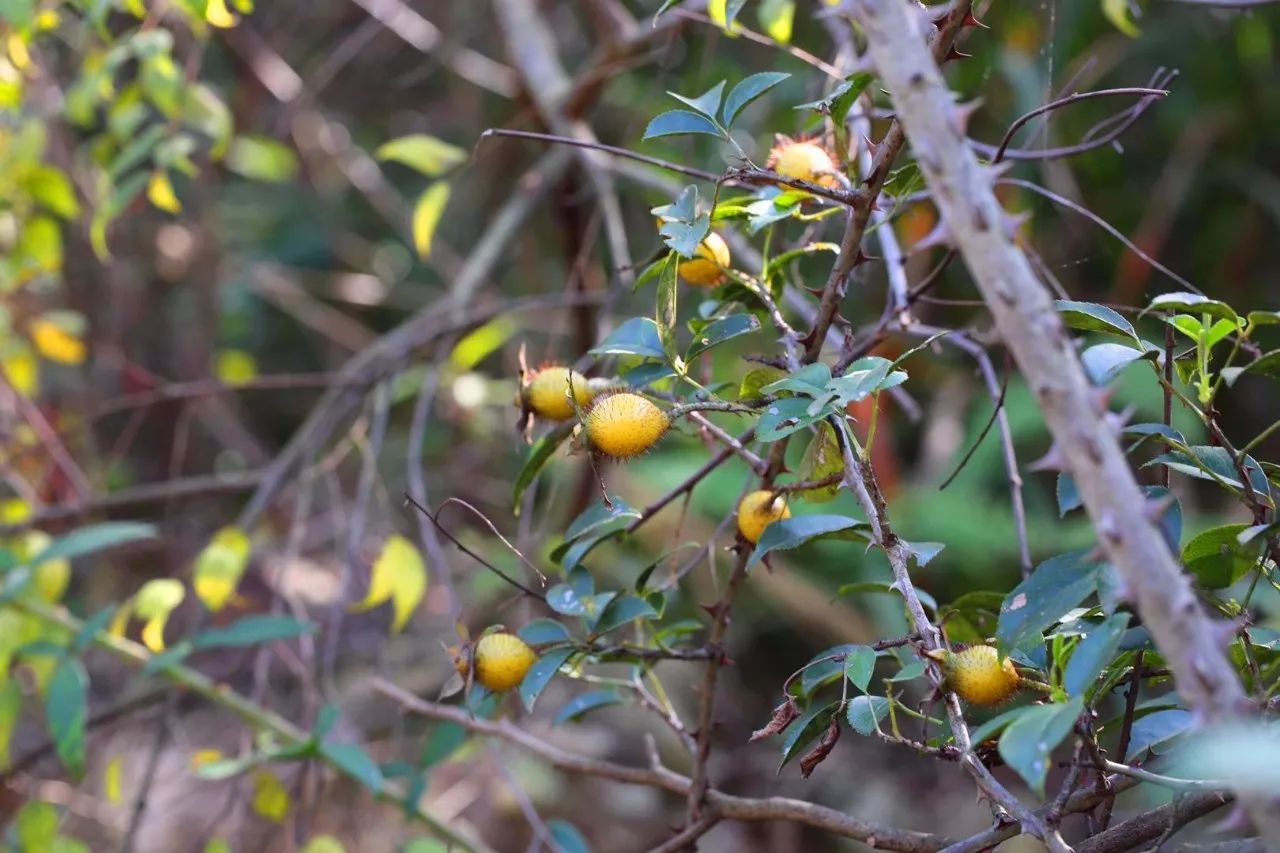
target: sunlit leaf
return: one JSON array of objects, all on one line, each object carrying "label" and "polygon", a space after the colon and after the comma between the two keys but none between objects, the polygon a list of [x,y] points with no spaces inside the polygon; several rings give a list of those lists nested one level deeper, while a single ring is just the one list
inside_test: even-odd
[{"label": "sunlit leaf", "polygon": [[762,0],[757,11],[757,16],[763,31],[780,44],[789,44],[791,40],[795,11],[795,0]]},{"label": "sunlit leaf", "polygon": [[161,168],[152,172],[147,189],[147,198],[158,209],[175,214],[181,211],[182,207],[167,172]]},{"label": "sunlit leaf", "polygon": [[103,795],[108,802],[114,804],[120,804],[122,797],[122,786],[124,766],[124,755],[116,755],[108,762],[103,775]]},{"label": "sunlit leaf", "polygon": [[165,648],[163,632],[169,617],[185,598],[185,589],[180,581],[170,578],[155,578],[145,583],[133,597],[133,614],[144,622],[141,636],[144,644],[151,652],[162,652]]},{"label": "sunlit leaf", "polygon": [[266,819],[276,823],[283,823],[290,806],[290,797],[287,789],[273,774],[265,770],[259,770],[253,774],[253,792],[251,804],[254,812]]},{"label": "sunlit leaf", "polygon": [[225,527],[217,532],[196,558],[193,581],[194,592],[206,608],[215,613],[221,610],[231,598],[248,564],[251,546],[248,536],[237,527]]},{"label": "sunlit leaf", "polygon": [[351,609],[364,612],[389,600],[393,603],[392,631],[397,632],[402,629],[425,594],[427,583],[426,566],[416,546],[404,536],[392,535],[387,540],[380,554],[374,563],[368,592],[364,600]]},{"label": "sunlit leaf", "polygon": [[380,146],[375,153],[376,159],[400,163],[409,167],[428,177],[436,177],[466,161],[468,155],[465,150],[428,135],[422,134],[414,134],[391,140]]},{"label": "sunlit leaf", "polygon": [[291,181],[298,171],[298,158],[292,149],[268,137],[251,135],[238,135],[230,144],[226,158],[226,167],[239,174],[258,181],[279,183]]},{"label": "sunlit leaf", "polygon": [[433,184],[420,196],[414,207],[412,229],[415,248],[421,258],[426,259],[430,254],[434,235],[450,196],[450,185],[442,181]]}]

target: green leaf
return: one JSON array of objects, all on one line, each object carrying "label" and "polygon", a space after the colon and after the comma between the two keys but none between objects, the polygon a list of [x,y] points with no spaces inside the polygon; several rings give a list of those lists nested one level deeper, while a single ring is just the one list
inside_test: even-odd
[{"label": "green leaf", "polygon": [[848,652],[845,663],[845,676],[860,690],[865,691],[873,674],[876,661],[876,651],[868,646],[857,646]]},{"label": "green leaf", "polygon": [[638,619],[650,619],[658,616],[657,611],[644,599],[626,594],[616,594],[604,607],[592,628],[592,634],[601,635]]},{"label": "green leaf", "polygon": [[715,347],[731,339],[760,330],[760,321],[752,314],[734,314],[724,317],[718,318],[697,333],[684,359],[689,362]]},{"label": "green leaf", "polygon": [[547,821],[547,827],[555,847],[554,853],[590,853],[590,849],[581,833],[571,824],[561,819],[556,818]]},{"label": "green leaf", "polygon": [[1029,706],[1004,730],[999,742],[999,753],[1008,765],[1017,772],[1038,795],[1044,796],[1044,783],[1052,751],[1070,734],[1076,720],[1083,710],[1083,700],[1078,696],[1067,703]]},{"label": "green leaf", "polygon": [[1190,729],[1195,724],[1191,712],[1181,709],[1163,709],[1144,715],[1133,724],[1128,751],[1123,760],[1129,762],[1142,757],[1148,750],[1165,743]]},{"label": "green leaf", "polygon": [[421,258],[425,260],[429,257],[435,232],[449,199],[451,191],[449,184],[442,180],[431,185],[424,191],[415,204],[412,221],[412,234],[415,248]]},{"label": "green leaf", "polygon": [[23,187],[33,200],[46,209],[60,217],[69,220],[79,215],[80,205],[71,182],[61,170],[47,165],[38,165],[28,171],[22,179]]},{"label": "green leaf", "polygon": [[1242,369],[1242,373],[1262,375],[1274,379],[1280,379],[1280,349],[1268,352],[1251,362]]},{"label": "green leaf", "polygon": [[676,338],[676,325],[678,321],[678,266],[675,257],[669,257],[667,265],[660,276],[656,290],[655,307],[655,318],[665,357],[674,355],[677,343]]},{"label": "green leaf", "polygon": [[603,501],[594,503],[576,517],[570,524],[564,535],[565,540],[574,540],[596,530],[609,522],[624,518],[632,519],[640,517],[641,513],[631,507],[617,495],[610,497],[610,505],[606,505]]},{"label": "green leaf", "polygon": [[1260,542],[1256,541],[1241,544],[1238,537],[1250,526],[1246,524],[1228,524],[1209,529],[1192,538],[1182,550],[1181,558],[1187,569],[1194,575],[1201,586],[1208,589],[1218,589],[1225,588],[1241,578],[1256,565]]},{"label": "green leaf", "polygon": [[335,768],[359,782],[375,795],[381,792],[384,780],[379,767],[362,747],[353,743],[337,743],[327,742],[320,745],[319,751],[321,756]]},{"label": "green leaf", "polygon": [[999,617],[997,639],[1002,650],[1016,649],[1051,625],[1096,590],[1097,577],[1104,564],[1087,560],[1090,551],[1077,551],[1054,557],[1042,563],[1005,598]]},{"label": "green leaf", "polygon": [[794,549],[816,538],[838,532],[866,528],[866,523],[850,517],[834,515],[807,515],[778,520],[766,527],[748,561],[747,568],[752,568],[768,554],[774,551]]},{"label": "green leaf", "polygon": [[227,152],[226,164],[229,169],[245,177],[269,183],[284,183],[293,180],[298,170],[297,156],[291,148],[267,137],[260,136],[240,135],[232,141]]},{"label": "green leaf", "polygon": [[779,72],[761,72],[750,75],[739,82],[730,92],[724,104],[723,113],[723,122],[726,127],[731,126],[741,110],[787,78],[791,74]]},{"label": "green leaf", "polygon": [[1096,385],[1106,385],[1132,363],[1143,358],[1153,358],[1159,354],[1155,351],[1143,352],[1128,346],[1114,343],[1102,343],[1087,348],[1081,354],[1081,361],[1090,380]]},{"label": "green leaf", "polygon": [[1093,303],[1065,300],[1055,300],[1054,305],[1060,313],[1063,321],[1068,327],[1079,330],[1102,332],[1137,339],[1135,329],[1129,321],[1111,308]]},{"label": "green leaf", "polygon": [[1122,33],[1132,38],[1136,38],[1140,35],[1140,31],[1131,19],[1128,0],[1101,0],[1101,5],[1104,16]]},{"label": "green leaf", "polygon": [[845,644],[826,649],[816,654],[806,665],[800,679],[800,696],[809,697],[815,691],[845,676],[845,657],[860,647],[855,644]]},{"label": "green leaf", "polygon": [[[1243,488],[1236,465],[1230,452],[1219,446],[1193,446],[1188,448],[1189,453],[1174,451],[1159,456],[1142,466],[1162,464],[1173,470],[1196,478],[1213,481],[1235,492]],[[1269,504],[1268,489],[1265,476],[1256,461],[1246,454],[1243,464],[1255,492]]]},{"label": "green leaf", "polygon": [[999,734],[1026,711],[1027,706],[1019,706],[1003,712],[985,722],[971,731],[971,742],[975,747],[993,738]]},{"label": "green leaf", "polygon": [[667,93],[690,107],[698,113],[713,120],[719,109],[726,81],[722,80],[701,95],[695,98],[688,97],[672,92]]},{"label": "green leaf", "polygon": [[1064,516],[1069,512],[1082,506],[1082,499],[1079,493],[1073,477],[1068,473],[1062,472],[1058,475],[1056,487],[1056,494],[1060,518]]},{"label": "green leaf", "polygon": [[32,800],[23,805],[15,820],[18,840],[21,845],[22,853],[39,853],[52,850],[56,844],[59,819],[58,813],[52,804]]},{"label": "green leaf", "polygon": [[603,342],[590,350],[591,354],[600,355],[612,354],[635,355],[663,360],[666,354],[657,324],[654,320],[644,317],[636,317],[629,319],[610,333]]},{"label": "green leaf", "polygon": [[[692,258],[696,256],[700,245],[706,238],[710,230],[710,216],[705,213],[686,222],[674,220],[663,222],[659,229],[659,234],[665,238],[663,243],[683,257]],[[668,264],[674,263],[674,258]]]},{"label": "green leaf", "polygon": [[375,152],[375,157],[380,160],[400,163],[428,177],[436,177],[465,162],[467,158],[467,152],[463,149],[428,135],[422,134],[414,134],[391,140],[381,145]]},{"label": "green leaf", "polygon": [[424,744],[417,760],[417,768],[424,770],[446,760],[456,752],[468,738],[469,732],[460,724],[445,722],[434,727]]},{"label": "green leaf", "polygon": [[10,677],[0,680],[0,771],[8,770],[10,766],[10,742],[22,710],[23,692],[18,681]]},{"label": "green leaf", "polygon": [[757,439],[766,442],[776,441],[823,420],[834,411],[834,405],[828,403],[820,406],[814,411],[814,401],[806,398],[791,398],[777,400],[765,407],[757,423]]},{"label": "green leaf", "polygon": [[1181,539],[1183,522],[1181,504],[1179,500],[1173,497],[1169,489],[1161,486],[1144,486],[1143,491],[1149,501],[1156,502],[1169,501],[1157,523],[1171,549],[1177,552]]},{"label": "green leaf", "polygon": [[517,631],[517,635],[527,643],[531,645],[543,645],[571,640],[570,631],[560,622],[545,618],[538,618],[530,621]]},{"label": "green leaf", "polygon": [[863,71],[851,74],[830,94],[824,98],[796,106],[795,109],[811,109],[830,116],[835,125],[843,125],[848,112],[857,99],[874,79],[874,74]]},{"label": "green leaf", "polygon": [[884,697],[863,694],[853,697],[849,702],[847,710],[847,719],[853,730],[864,736],[869,736],[875,733],[879,722],[885,718],[889,710],[889,700]]},{"label": "green leaf", "polygon": [[[844,469],[844,460],[835,430],[830,423],[824,421],[818,425],[814,435],[807,448],[799,469],[799,476],[802,481],[819,481],[842,473]],[[839,493],[842,484],[838,482],[832,485],[800,492],[797,496],[810,503],[824,503],[834,499]]]},{"label": "green leaf", "polygon": [[784,392],[791,392],[811,397],[816,397],[825,393],[831,378],[830,368],[824,363],[818,362],[804,367],[768,385],[762,389],[765,394],[778,394]]},{"label": "green leaf", "polygon": [[85,748],[85,725],[88,694],[88,676],[81,661],[75,658],[66,658],[59,662],[50,679],[45,692],[45,714],[49,735],[54,744],[57,755],[71,775],[78,778],[84,773],[86,755]]},{"label": "green leaf", "polygon": [[781,369],[769,366],[752,368],[742,379],[739,389],[739,399],[744,400],[757,399],[766,395],[764,388],[786,375]]},{"label": "green leaf", "polygon": [[226,152],[232,138],[234,123],[230,109],[212,89],[200,82],[183,88],[182,122],[210,137],[213,143],[210,152],[211,159],[220,160]]},{"label": "green leaf", "polygon": [[840,703],[836,701],[824,706],[811,708],[788,728],[781,749],[782,755],[778,770],[779,772],[798,754],[825,731],[840,708]]},{"label": "green leaf", "polygon": [[1166,311],[1185,312],[1195,315],[1207,315],[1220,319],[1238,320],[1238,316],[1232,307],[1223,302],[1190,292],[1161,294],[1152,300],[1142,314],[1154,311]]},{"label": "green leaf", "polygon": [[225,627],[208,629],[195,636],[191,642],[195,649],[247,647],[263,643],[289,639],[312,634],[317,630],[314,624],[289,617],[259,614],[246,616]]},{"label": "green leaf", "polygon": [[1070,696],[1083,696],[1092,687],[1100,674],[1112,662],[1129,622],[1129,615],[1121,613],[1111,617],[1101,624],[1091,627],[1085,637],[1074,650],[1065,671],[1064,687]]},{"label": "green leaf", "polygon": [[589,712],[604,707],[621,703],[621,698],[615,690],[608,689],[589,692],[576,697],[566,704],[554,717],[552,725],[557,726],[570,721],[576,721]]},{"label": "green leaf", "polygon": [[676,109],[660,114],[651,121],[645,130],[642,141],[666,136],[690,134],[701,134],[722,137],[722,133],[712,120],[692,111]]},{"label": "green leaf", "polygon": [[540,437],[530,446],[514,484],[512,503],[514,514],[519,515],[524,493],[555,454],[558,448],[570,436],[574,424],[569,422],[560,425],[550,432]]},{"label": "green leaf", "polygon": [[763,31],[777,42],[784,45],[790,43],[792,34],[795,11],[795,0],[762,0],[758,8],[757,16]]},{"label": "green leaf", "polygon": [[572,649],[564,648],[551,650],[540,656],[526,675],[519,688],[521,699],[527,711],[531,713],[538,697],[561,667],[575,651]]},{"label": "green leaf", "polygon": [[30,561],[32,566],[58,559],[72,559],[85,555],[139,540],[155,538],[157,534],[154,525],[134,522],[106,522],[83,527],[57,539]]}]

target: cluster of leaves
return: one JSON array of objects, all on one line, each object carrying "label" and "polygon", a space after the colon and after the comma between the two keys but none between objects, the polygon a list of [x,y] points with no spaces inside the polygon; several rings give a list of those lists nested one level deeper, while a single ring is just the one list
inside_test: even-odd
[{"label": "cluster of leaves", "polygon": [[[60,279],[64,258],[64,229],[85,222],[93,249],[101,260],[109,257],[109,226],[144,196],[157,209],[174,215],[183,209],[175,181],[197,177],[201,158],[255,180],[288,181],[298,168],[292,150],[266,137],[235,133],[231,112],[216,90],[184,71],[187,59],[175,55],[175,43],[187,37],[199,53],[213,29],[234,26],[238,18],[223,0],[188,0],[170,5],[171,14],[158,24],[141,0],[48,6],[31,0],[16,0],[0,8],[0,27],[6,35],[0,71],[0,371],[16,389],[29,396],[39,392],[40,358],[56,364],[80,364],[86,357],[84,317],[29,297],[49,292]],[[51,115],[37,81],[59,58],[65,44],[74,44],[75,71],[56,116]],[[235,13],[252,12],[252,0],[234,0]],[[51,127],[75,138],[49,139]]]}]

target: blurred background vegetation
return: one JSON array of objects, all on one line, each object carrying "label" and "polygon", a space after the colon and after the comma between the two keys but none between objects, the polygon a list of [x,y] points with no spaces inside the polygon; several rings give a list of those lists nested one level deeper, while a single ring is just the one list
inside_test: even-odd
[{"label": "blurred background vegetation", "polygon": [[[130,595],[147,578],[189,576],[193,557],[216,530],[231,523],[262,470],[307,416],[336,369],[415,311],[442,311],[476,241],[547,148],[542,142],[480,136],[489,127],[543,130],[511,60],[488,3],[319,0],[260,4],[230,29],[173,26],[172,68],[224,104],[235,132],[214,126],[187,155],[198,169],[164,168],[172,200],[151,169],[106,223],[88,164],[104,154],[118,158],[145,129],[113,106],[76,117],[78,85],[108,42],[80,7],[31,47],[40,73],[25,76],[26,96],[5,105],[4,87],[25,73],[11,52],[0,86],[0,169],[16,175],[23,122],[42,126],[46,160],[67,174],[88,213],[59,220],[61,262],[30,275],[8,266],[0,338],[7,380],[29,403],[0,410],[8,493],[55,530],[87,516],[150,519],[162,525],[163,547],[141,546],[75,577],[67,603],[83,614]],[[969,31],[948,79],[964,100],[981,99],[968,134],[995,145],[1016,116],[1073,90],[1146,85],[1160,69],[1177,70],[1167,97],[1152,106],[1114,144],[1071,159],[1017,163],[1011,172],[1098,213],[1147,253],[1211,295],[1243,310],[1279,308],[1280,76],[1276,74],[1280,11],[1239,12],[1166,2],[1143,3],[1136,38],[1119,31],[1096,3],[976,4],[987,28]],[[586,459],[558,457],[514,515],[511,486],[525,451],[512,408],[521,345],[534,363],[577,360],[617,318],[650,313],[651,293],[620,290],[586,177],[576,166],[546,194],[466,305],[483,309],[537,294],[596,293],[607,305],[506,312],[475,335],[442,339],[397,377],[367,509],[354,505],[370,437],[367,413],[323,460],[302,510],[293,491],[271,509],[234,611],[259,612],[282,600],[322,621],[360,596],[344,580],[391,530],[419,537],[422,527],[400,503],[416,458],[433,503],[451,495],[470,502],[544,566],[565,527],[599,492]],[[783,678],[824,647],[905,633],[900,607],[890,596],[839,597],[842,584],[890,579],[884,560],[854,543],[819,543],[754,574],[734,620],[714,772],[730,791],[788,794],[923,830],[978,831],[989,819],[958,768],[852,738],[812,780],[775,772],[775,746],[745,741],[771,714]],[[39,729],[19,729],[0,813],[26,798],[64,798],[76,820],[69,833],[108,850],[130,824],[129,794],[148,759],[161,762],[136,849],[200,849],[214,835],[232,839],[235,850],[278,849],[323,829],[357,850],[396,850],[415,830],[353,789],[310,791],[312,810],[282,832],[230,784],[200,781],[183,772],[192,750],[238,746],[216,711],[145,693],[106,661],[93,683],[95,708],[142,698],[140,710],[95,729],[96,773],[118,754],[132,767],[117,802],[56,787],[60,770],[50,759],[20,762],[43,742]],[[947,546],[917,579],[941,603],[971,591],[1008,589],[1019,578],[1018,547],[998,435],[989,435],[951,485],[940,489],[988,420],[993,404],[971,358],[948,348],[910,362],[909,398],[884,403],[875,455],[902,535]],[[384,610],[342,618],[334,665],[319,685],[292,661],[227,653],[207,668],[240,688],[268,691],[284,715],[309,725],[322,690],[383,762],[421,748],[424,729],[367,692],[371,673],[432,696],[452,670],[440,642],[455,642],[454,607],[473,632],[498,621],[515,627],[543,613],[454,549],[430,564],[426,603],[404,632],[388,639]],[[732,154],[710,139],[639,141],[649,118],[673,105],[665,90],[689,94],[766,69],[793,74],[740,120],[734,138],[759,163],[776,134],[820,131],[815,113],[794,107],[822,96],[829,80],[783,48],[729,35],[691,15],[602,69],[584,117],[601,141],[719,173]],[[520,802],[573,822],[597,850],[635,849],[661,840],[681,817],[655,793],[564,776],[505,748],[470,745],[436,768],[426,794],[436,812],[484,826],[498,849],[524,849],[531,835]],[[1069,298],[1133,307],[1180,286],[1079,213],[1010,185],[1005,205],[1032,215],[1022,233]],[[732,460],[633,539],[595,554],[595,570],[622,584],[676,544],[707,542],[738,500],[748,471]],[[1030,394],[1013,376],[1005,400],[1022,470],[1034,560],[1093,541],[1083,516],[1058,517],[1054,474],[1025,471],[1049,443]],[[414,240],[414,205],[434,179],[376,154],[387,141],[425,133],[470,152],[447,176],[452,191],[426,257]],[[610,491],[638,508],[655,500],[707,460],[707,445],[683,428],[643,459],[603,471]],[[578,688],[556,682],[530,726],[584,751],[643,761],[638,731],[656,728],[636,709],[612,708],[554,734],[544,724]],[[542,2],[566,69],[582,69],[623,34],[611,1]],[[670,202],[683,183],[631,166],[617,178],[636,264],[660,250],[649,208]],[[1099,98],[1033,121],[1013,142],[1024,149],[1072,144],[1123,107]],[[721,825],[706,838],[707,850],[854,849],[789,826]],[[928,325],[987,328],[960,262],[914,311]],[[1275,396],[1247,376],[1226,399],[1221,423],[1239,446],[1277,417]],[[1129,368],[1115,397],[1140,420],[1159,420],[1162,400],[1144,365]],[[821,57],[834,52],[821,4],[797,3],[790,43]],[[866,264],[843,314],[855,324],[880,316],[885,290],[883,268]],[[1234,518],[1218,491],[1181,484],[1188,532]],[[714,376],[736,382],[773,342],[755,334],[716,350]],[[445,524],[499,567],[520,569],[478,519],[450,510]],[[696,571],[668,617],[702,619],[711,581]],[[695,672],[675,663],[660,666],[677,706],[693,708]],[[907,249],[931,229],[932,211],[916,206],[892,223]],[[88,493],[49,455],[35,417],[61,436]],[[796,277],[820,286],[830,261],[823,255],[796,261]],[[83,354],[37,335],[41,317],[84,344]],[[413,445],[413,407],[424,392],[433,402],[420,445]],[[205,619],[190,600],[170,620],[174,636]],[[109,12],[99,26],[114,35],[139,26],[126,11]],[[938,255],[920,251],[906,265],[913,282],[925,276]],[[649,28],[656,3],[626,2],[637,29]],[[768,0],[742,13],[747,26],[764,30],[757,9],[791,5]],[[352,513],[365,512],[365,536],[348,543]],[[152,751],[157,720],[176,732]],[[890,339],[877,351],[890,356],[914,343]],[[0,193],[0,227],[17,197]],[[792,222],[778,239],[798,242],[803,228]],[[1255,454],[1275,459],[1280,434]],[[23,5],[0,3],[0,22]]]}]

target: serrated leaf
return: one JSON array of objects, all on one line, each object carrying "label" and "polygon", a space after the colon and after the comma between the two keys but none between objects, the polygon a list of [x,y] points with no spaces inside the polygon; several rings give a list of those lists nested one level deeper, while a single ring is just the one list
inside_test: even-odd
[{"label": "serrated leaf", "polygon": [[376,159],[399,163],[415,170],[427,177],[437,177],[466,161],[468,153],[463,149],[431,136],[423,134],[413,134],[388,141],[380,146],[375,153]]},{"label": "serrated leaf", "polygon": [[857,646],[847,653],[844,669],[845,675],[853,685],[860,690],[865,691],[874,672],[876,661],[876,651],[868,646]]},{"label": "serrated leaf", "polygon": [[713,121],[695,112],[677,109],[663,113],[655,117],[646,128],[642,140],[674,135],[701,134],[722,137],[722,133]]},{"label": "serrated leaf", "polygon": [[1011,722],[1000,737],[999,753],[1008,765],[1017,772],[1036,793],[1043,796],[1045,778],[1053,750],[1069,735],[1076,720],[1083,710],[1083,700],[1078,696],[1065,703],[1031,706]]},{"label": "serrated leaf", "polygon": [[563,648],[549,651],[540,656],[526,675],[519,688],[521,699],[527,711],[531,713],[538,697],[561,667],[573,653],[573,649]]},{"label": "serrated leaf", "polygon": [[887,715],[889,708],[889,700],[884,697],[863,694],[853,697],[849,702],[847,710],[847,719],[853,730],[864,736],[870,736],[876,732],[878,723]]},{"label": "serrated leaf", "polygon": [[776,72],[761,72],[750,75],[739,82],[730,92],[724,103],[723,112],[723,122],[726,127],[731,126],[742,109],[790,76],[788,73]]},{"label": "serrated leaf", "polygon": [[196,558],[193,579],[193,587],[197,596],[207,609],[215,613],[220,611],[231,598],[247,566],[251,550],[251,544],[247,535],[237,527],[225,527],[215,533],[211,540]]},{"label": "serrated leaf", "polygon": [[434,235],[450,196],[450,185],[442,180],[431,185],[424,191],[415,204],[412,221],[412,233],[415,248],[420,258],[425,260],[430,256]]},{"label": "serrated leaf", "polygon": [[766,527],[755,547],[747,564],[748,569],[752,568],[768,554],[774,551],[794,549],[819,537],[843,531],[856,530],[866,527],[866,523],[850,517],[834,515],[810,515],[789,518],[776,521]]}]

